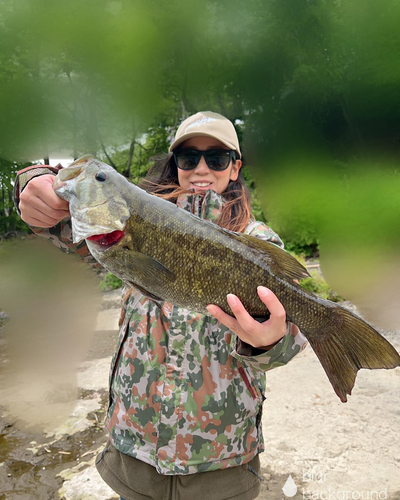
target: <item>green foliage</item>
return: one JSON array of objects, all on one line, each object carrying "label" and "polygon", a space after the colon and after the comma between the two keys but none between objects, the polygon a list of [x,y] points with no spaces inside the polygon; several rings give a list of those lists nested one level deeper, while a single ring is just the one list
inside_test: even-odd
[{"label": "green foliage", "polygon": [[[299,283],[302,287],[308,291],[313,293],[324,299],[330,300],[334,302],[340,302],[344,300],[344,299],[331,289],[318,271],[314,269],[314,270],[309,271],[311,277],[306,278],[299,281]],[[295,257],[305,268],[306,266],[305,253],[297,254],[292,251],[288,252]]]},{"label": "green foliage", "polygon": [[285,243],[285,249],[298,254],[303,254],[308,258],[313,258],[318,257],[318,233],[312,219],[293,212],[292,213],[291,217],[286,219],[282,217],[276,217],[272,223],[274,224],[274,230],[276,230]]},{"label": "green foliage", "polygon": [[14,204],[13,194],[14,188],[14,181],[17,171],[31,164],[27,163],[20,164],[8,161],[0,158],[0,237],[10,232],[19,231],[28,231],[26,224],[21,220],[16,211]]},{"label": "green foliage", "polygon": [[[0,34],[0,52],[2,63],[0,74],[0,155],[15,159],[18,155],[43,157],[46,150],[68,150],[75,154],[100,151],[102,142],[106,147],[128,144],[152,127],[158,128],[164,120],[175,125],[191,112],[209,108],[219,111],[232,119],[244,119],[244,137],[248,152],[261,158],[260,153],[272,158],[307,142],[314,147],[340,152],[344,157],[371,148],[370,137],[379,137],[395,150],[398,136],[396,106],[400,77],[397,60],[400,37],[398,26],[400,11],[397,0],[371,0],[366,7],[364,0],[340,2],[288,0],[284,2],[251,0],[210,2],[206,0],[192,1],[189,8],[183,8],[180,0],[147,2],[143,0],[133,2],[105,0],[90,2],[71,0],[50,3],[45,0],[31,2],[6,0],[1,3],[0,20],[4,28]],[[46,25],[46,32],[37,33],[37,25]]]},{"label": "green foliage", "polygon": [[106,291],[117,289],[123,286],[123,281],[111,273],[109,271],[100,282],[100,286],[101,290]]},{"label": "green foliage", "polygon": [[310,272],[311,276],[300,281],[300,285],[307,290],[315,294],[324,299],[330,300],[334,302],[340,302],[345,300],[332,290],[326,282],[320,275],[317,271],[313,270]]},{"label": "green foliage", "polygon": [[156,156],[165,153],[168,149],[173,128],[171,121],[164,120],[148,128],[146,133],[134,137],[129,146],[116,147],[108,149],[107,154],[100,155],[100,158],[114,165],[117,170],[135,183],[138,184],[143,177],[145,177],[152,163],[151,159]]},{"label": "green foliage", "polygon": [[245,179],[248,188],[250,192],[252,210],[252,214],[255,218],[257,220],[262,222],[267,223],[267,220],[262,209],[257,192],[255,183],[249,171],[245,165],[242,169],[243,175]]},{"label": "green foliage", "polygon": [[[304,254],[308,258],[314,258],[318,256],[319,252],[318,246],[318,242],[309,234],[306,227],[302,232],[304,234],[296,234],[291,236],[291,239],[287,240],[284,237],[285,243],[285,250],[293,252],[297,254],[300,253]],[[300,227],[299,232],[304,228]]]},{"label": "green foliage", "polygon": [[[391,246],[398,244],[400,207],[396,178],[392,183],[388,175],[363,178],[363,169],[357,170],[357,163],[372,166],[377,171],[386,170],[398,178],[398,112],[400,73],[398,61],[400,6],[398,0],[300,1],[222,0],[218,2],[199,0],[183,8],[181,0],[120,2],[101,0],[94,2],[67,0],[63,2],[3,0],[0,9],[0,89],[0,157],[23,161],[62,152],[77,157],[84,153],[107,153],[119,170],[136,182],[146,174],[152,154],[167,150],[172,131],[189,114],[204,109],[220,112],[235,122],[240,119],[239,136],[251,175],[256,180],[257,190],[251,189],[255,218],[267,221],[284,239],[288,248],[313,253],[316,246],[338,241],[351,241],[354,236],[364,244],[373,238],[372,221]],[[3,202],[1,224],[13,227],[18,223],[15,213]],[[344,169],[333,183],[328,176],[340,161]],[[376,177],[379,194],[370,189]],[[321,159],[315,169],[314,157]]]},{"label": "green foliage", "polygon": [[[302,213],[302,210],[292,210],[288,213],[287,208],[291,206],[290,199],[286,205],[282,205],[278,200],[275,204],[279,207],[279,211],[275,208],[274,203],[276,194],[267,190],[263,184],[264,177],[258,177],[257,182],[261,189],[256,187],[256,183],[248,170],[245,166],[243,171],[247,186],[250,190],[253,213],[256,219],[264,222],[270,225],[272,229],[278,233],[285,243],[286,250],[298,254],[304,254],[308,258],[318,256],[318,242],[317,231],[312,219],[307,213]],[[299,204],[301,208],[302,205],[302,193],[297,191],[300,199]],[[268,186],[273,182],[274,178],[271,174],[271,183],[269,184],[265,178],[265,184]],[[268,195],[269,203],[266,202]],[[264,209],[268,215],[266,217]]]}]

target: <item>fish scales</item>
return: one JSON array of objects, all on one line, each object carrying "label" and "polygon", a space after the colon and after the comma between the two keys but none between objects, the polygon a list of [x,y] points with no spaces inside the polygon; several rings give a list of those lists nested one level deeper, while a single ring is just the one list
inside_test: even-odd
[{"label": "fish scales", "polygon": [[[150,232],[143,222],[143,218],[133,215],[128,222],[128,234],[132,234],[132,249],[152,257],[173,271],[181,285],[178,289],[174,284],[167,284],[163,296],[169,296],[169,301],[208,314],[205,305],[212,303],[217,304],[227,312],[231,313],[226,297],[227,293],[233,293],[241,298],[246,309],[254,316],[262,317],[270,314],[257,295],[257,284],[262,283],[268,287],[274,287],[275,292],[287,311],[293,310],[292,301],[302,302],[298,315],[295,310],[288,319],[301,327],[306,327],[308,331],[313,326],[318,332],[320,322],[322,325],[329,313],[321,299],[310,302],[308,293],[296,283],[274,277],[269,267],[257,252],[232,239],[230,235],[222,231],[210,232],[216,226],[190,224],[186,212],[171,204],[166,206],[163,202],[162,211],[154,210],[146,216],[151,225]],[[215,277],[220,283],[216,288]],[[184,243],[182,239],[182,231],[185,235]],[[118,269],[120,275],[125,271]]]},{"label": "fish scales", "polygon": [[[175,274],[176,280],[180,284],[179,288],[173,283],[165,283],[163,288],[149,291],[162,295],[175,304],[184,304],[190,308],[208,314],[205,306],[209,303],[219,303],[226,311],[230,310],[225,298],[228,291],[244,297],[246,289],[253,292],[245,300],[254,315],[267,315],[268,311],[257,295],[256,283],[267,280],[268,274],[267,266],[262,262],[260,266],[255,266],[257,256],[242,250],[243,245],[229,239],[226,234],[218,234],[212,239],[209,226],[196,227],[185,219],[182,224],[180,215],[186,213],[169,203],[170,214],[164,205],[164,212],[154,211],[148,225],[144,225],[141,217],[132,216],[127,225],[127,237],[120,243],[128,245],[130,249],[149,256],[163,264]],[[125,280],[130,278],[122,268],[114,270],[119,274],[124,274]],[[216,277],[224,286],[216,286],[215,282]],[[185,234],[184,242],[182,238],[182,227]],[[146,283],[140,283],[144,288]],[[113,249],[109,250],[111,256]],[[205,300],[210,298],[211,302]]]},{"label": "fish scales", "polygon": [[111,167],[89,156],[85,156],[59,172],[54,184],[55,193],[70,203],[73,237],[75,242],[85,239],[91,253],[104,267],[154,300],[164,301],[208,315],[207,304],[215,304],[231,314],[225,295],[232,293],[239,297],[247,311],[256,318],[266,318],[270,314],[257,295],[257,285],[264,285],[273,291],[284,306],[288,320],[296,324],[307,338],[321,363],[337,395],[345,403],[354,385],[357,372],[360,368],[394,368],[400,365],[399,353],[375,329],[360,318],[337,304],[317,297],[304,289],[295,281],[308,275],[306,269],[291,256],[273,244],[249,236],[228,231],[183,210],[171,203],[149,194],[128,181]]}]

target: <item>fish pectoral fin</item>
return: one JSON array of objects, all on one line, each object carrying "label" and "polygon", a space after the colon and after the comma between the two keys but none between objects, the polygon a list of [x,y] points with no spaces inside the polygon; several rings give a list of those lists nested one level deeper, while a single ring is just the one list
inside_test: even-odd
[{"label": "fish pectoral fin", "polygon": [[156,288],[167,283],[174,283],[176,279],[175,274],[158,261],[147,255],[128,249],[124,250],[124,256],[125,264],[127,267],[132,269],[133,275],[138,277],[141,282],[148,284],[148,288]]},{"label": "fish pectoral fin", "polygon": [[292,279],[303,279],[310,276],[308,271],[298,260],[274,243],[252,236],[245,234],[240,234],[239,236],[244,239],[251,247],[262,251],[265,257],[265,260],[275,274]]},{"label": "fish pectoral fin", "polygon": [[141,286],[135,283],[130,281],[129,284],[130,285],[140,291],[143,295],[152,300],[158,302],[162,302],[165,300],[153,294],[148,291]]}]

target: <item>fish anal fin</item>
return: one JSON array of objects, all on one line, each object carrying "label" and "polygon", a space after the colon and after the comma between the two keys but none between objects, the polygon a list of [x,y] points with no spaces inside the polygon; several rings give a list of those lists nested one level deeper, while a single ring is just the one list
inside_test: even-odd
[{"label": "fish anal fin", "polygon": [[277,275],[282,275],[288,278],[295,279],[303,279],[310,276],[310,275],[306,268],[295,258],[284,250],[273,243],[247,234],[241,234],[240,237],[244,239],[251,247],[262,251],[265,256],[265,260]]}]

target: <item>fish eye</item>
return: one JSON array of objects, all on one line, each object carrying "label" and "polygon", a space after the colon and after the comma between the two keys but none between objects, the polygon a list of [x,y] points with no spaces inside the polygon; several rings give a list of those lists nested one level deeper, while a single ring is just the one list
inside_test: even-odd
[{"label": "fish eye", "polygon": [[95,178],[96,180],[100,182],[104,182],[107,178],[107,176],[105,172],[99,171],[101,172],[96,173]]}]

